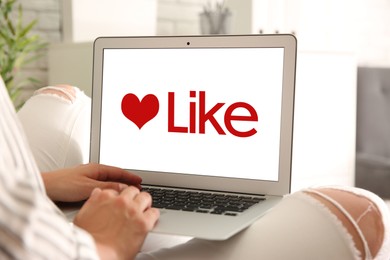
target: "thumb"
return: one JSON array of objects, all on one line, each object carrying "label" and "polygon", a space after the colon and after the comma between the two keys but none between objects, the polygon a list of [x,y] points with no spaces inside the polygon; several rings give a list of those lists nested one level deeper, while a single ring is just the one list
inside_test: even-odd
[{"label": "thumb", "polygon": [[96,187],[96,188],[93,189],[91,193],[89,198],[88,199],[85,204],[90,202],[92,201],[96,201],[97,199],[97,198],[101,192],[102,191],[101,189]]}]

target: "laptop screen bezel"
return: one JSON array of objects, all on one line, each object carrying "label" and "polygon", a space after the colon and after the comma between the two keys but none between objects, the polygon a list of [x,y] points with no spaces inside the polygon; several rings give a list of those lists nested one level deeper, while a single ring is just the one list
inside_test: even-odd
[{"label": "laptop screen bezel", "polygon": [[280,196],[290,193],[291,185],[292,151],[293,123],[294,101],[296,65],[297,41],[293,35],[275,34],[277,35],[233,35],[201,36],[177,36],[123,37],[103,37],[95,39],[93,51],[93,76],[91,122],[90,157],[90,162],[99,163],[102,90],[104,49],[155,48],[267,48],[284,48],[284,55],[281,120],[280,143],[280,149],[278,181],[255,180],[193,175],[187,174],[168,174],[160,172],[134,170],[130,171],[142,177],[144,184],[186,188],[245,193],[252,194],[263,194]]}]

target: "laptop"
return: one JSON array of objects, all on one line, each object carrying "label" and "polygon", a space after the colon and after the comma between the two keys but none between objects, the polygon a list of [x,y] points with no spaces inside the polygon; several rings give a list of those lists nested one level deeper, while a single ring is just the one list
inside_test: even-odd
[{"label": "laptop", "polygon": [[144,190],[152,194],[154,206],[160,208],[161,216],[152,232],[188,236],[212,240],[224,240],[244,229],[274,207],[290,191],[294,95],[296,56],[296,40],[293,35],[270,35],[171,36],[167,37],[104,37],[96,39],[94,45],[90,161],[124,168],[142,177]]}]

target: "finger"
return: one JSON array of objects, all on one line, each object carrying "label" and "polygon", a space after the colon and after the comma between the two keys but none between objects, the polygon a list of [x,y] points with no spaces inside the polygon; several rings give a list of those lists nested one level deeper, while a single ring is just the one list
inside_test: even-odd
[{"label": "finger", "polygon": [[88,199],[84,204],[87,204],[91,202],[95,202],[98,201],[102,191],[102,189],[98,188],[94,188],[91,193]]},{"label": "finger", "polygon": [[102,189],[112,189],[118,191],[119,193],[121,192],[129,186],[126,184],[121,183],[117,182],[109,182],[97,181],[96,184],[96,186]]},{"label": "finger", "polygon": [[158,218],[159,220],[160,215],[160,211],[156,208],[150,208],[144,212],[144,217],[146,221],[148,224],[148,230],[154,229],[152,228],[156,225]]},{"label": "finger", "polygon": [[88,201],[92,201],[97,200],[97,198],[101,192],[102,190],[99,188],[94,188],[90,195],[90,199],[89,197]]},{"label": "finger", "polygon": [[97,186],[103,189],[105,188],[108,189],[113,189],[118,191],[119,192],[123,191],[126,188],[130,186],[134,186],[135,187],[139,190],[143,189],[142,188],[140,184],[132,184],[130,185],[119,182],[105,182],[101,181]]},{"label": "finger", "polygon": [[119,194],[119,192],[115,190],[111,189],[105,189],[101,191],[98,195],[98,199],[102,200],[114,198],[118,196]]},{"label": "finger", "polygon": [[136,196],[134,200],[140,207],[142,211],[144,211],[150,208],[152,204],[152,198],[150,194],[145,192],[141,192]]},{"label": "finger", "polygon": [[96,165],[97,169],[95,174],[94,179],[102,181],[111,181],[120,182],[131,185],[138,185],[142,182],[142,178],[124,169],[112,166],[111,166],[100,164]]},{"label": "finger", "polygon": [[134,200],[136,196],[140,193],[139,189],[137,189],[137,188],[133,186],[130,186],[126,188],[120,193],[120,197],[121,196],[125,198],[129,201]]}]

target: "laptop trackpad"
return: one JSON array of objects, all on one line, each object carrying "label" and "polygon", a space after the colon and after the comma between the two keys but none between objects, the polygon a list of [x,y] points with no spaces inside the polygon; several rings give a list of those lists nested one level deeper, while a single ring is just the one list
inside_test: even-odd
[{"label": "laptop trackpad", "polygon": [[[243,213],[236,216],[216,215],[164,209],[160,209],[160,218],[152,232],[166,234],[186,236],[191,236],[203,239],[214,240],[225,240],[242,230],[251,224],[264,214],[281,200],[281,197],[269,197],[264,201],[252,207]],[[263,214],[258,214],[263,211]]]}]

